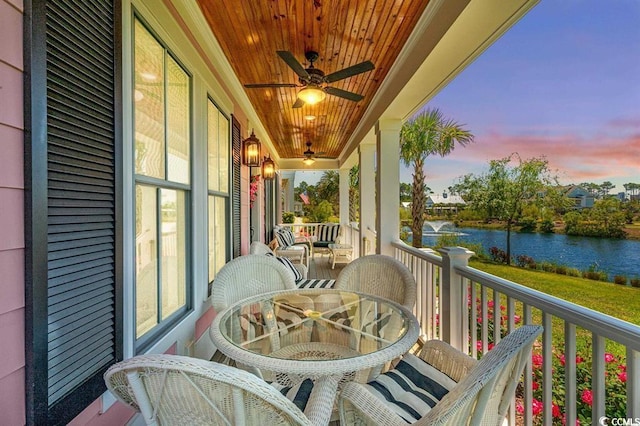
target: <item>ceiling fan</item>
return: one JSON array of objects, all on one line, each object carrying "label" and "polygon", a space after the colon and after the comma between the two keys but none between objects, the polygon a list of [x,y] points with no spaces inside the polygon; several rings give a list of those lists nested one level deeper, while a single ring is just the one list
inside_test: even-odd
[{"label": "ceiling fan", "polygon": [[312,105],[323,100],[326,94],[340,97],[355,102],[362,100],[364,96],[356,93],[329,86],[326,85],[331,83],[359,74],[375,69],[374,64],[370,61],[365,61],[332,73],[326,75],[320,68],[315,68],[313,64],[318,58],[319,54],[314,51],[307,51],[304,56],[310,64],[308,68],[304,68],[298,61],[290,51],[278,51],[276,52],[285,63],[298,75],[299,84],[289,83],[281,83],[245,84],[244,88],[287,87],[302,87],[292,108],[300,108],[306,103]]},{"label": "ceiling fan", "polygon": [[304,152],[303,163],[306,165],[312,165],[315,161],[316,158],[330,158],[328,157],[324,157],[322,156],[326,153],[322,152],[315,153],[311,148],[312,142],[307,140],[306,144],[307,148]]}]

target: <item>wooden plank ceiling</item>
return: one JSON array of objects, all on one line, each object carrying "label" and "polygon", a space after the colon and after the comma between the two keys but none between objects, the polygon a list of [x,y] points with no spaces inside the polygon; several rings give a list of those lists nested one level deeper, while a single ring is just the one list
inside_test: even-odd
[{"label": "wooden plank ceiling", "polygon": [[[298,76],[276,52],[289,51],[305,69],[311,64],[305,59],[305,51],[317,51],[319,56],[313,67],[321,69],[326,75],[368,60],[375,64],[375,69],[324,85],[360,94],[365,97],[357,103],[331,94],[318,104],[292,108],[301,87],[267,88],[245,88],[246,92],[269,134],[281,158],[302,158],[306,141],[312,142],[312,149],[328,158],[337,158],[362,116],[426,7],[429,0],[197,0],[202,12],[242,84],[267,83],[299,84]],[[311,122],[304,118],[311,114],[317,118]]]}]

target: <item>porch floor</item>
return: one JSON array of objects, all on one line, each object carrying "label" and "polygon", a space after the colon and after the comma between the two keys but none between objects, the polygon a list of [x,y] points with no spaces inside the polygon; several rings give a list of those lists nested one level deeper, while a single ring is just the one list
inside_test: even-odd
[{"label": "porch floor", "polygon": [[335,269],[331,269],[330,254],[314,253],[310,260],[309,265],[308,278],[319,279],[336,279],[346,264],[336,264]]}]

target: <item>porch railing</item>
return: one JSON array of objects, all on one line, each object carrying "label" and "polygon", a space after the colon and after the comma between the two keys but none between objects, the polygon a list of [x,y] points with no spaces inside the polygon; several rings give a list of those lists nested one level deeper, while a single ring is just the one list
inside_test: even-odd
[{"label": "porch railing", "polygon": [[[416,249],[398,241],[393,243],[396,258],[409,267],[416,278],[418,294],[416,314],[421,324],[423,339],[440,338],[475,357],[487,351],[505,335],[521,324],[542,324],[545,331],[525,369],[524,379],[516,404],[512,404],[508,417],[510,425],[516,425],[516,415],[521,418],[517,424],[576,424],[578,399],[591,400],[591,424],[607,424],[603,417],[614,409],[606,404],[606,396],[619,391],[618,400],[625,408],[626,420],[630,425],[640,417],[640,327],[475,269],[467,264],[473,253],[461,247],[445,248],[437,252],[427,249]],[[589,394],[578,395],[578,371],[590,367],[584,365],[580,355],[591,356]],[[587,353],[577,354],[577,340],[588,342]],[[613,379],[610,362],[615,361],[619,366],[619,376]],[[615,348],[623,355],[617,358],[606,350]],[[606,388],[617,379],[618,390]],[[561,354],[554,346],[554,340],[563,349]],[[535,392],[540,398],[534,398],[534,386],[540,386]],[[620,377],[626,372],[626,382]],[[559,405],[554,407],[554,396]]]}]

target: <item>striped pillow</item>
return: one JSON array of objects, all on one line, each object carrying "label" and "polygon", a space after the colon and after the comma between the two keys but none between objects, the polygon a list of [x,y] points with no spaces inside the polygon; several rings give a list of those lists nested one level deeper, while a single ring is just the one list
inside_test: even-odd
[{"label": "striped pillow", "polygon": [[426,362],[411,354],[406,354],[394,369],[380,375],[374,380],[365,385],[370,392],[384,402],[386,406],[409,423],[413,423],[428,413],[455,385],[455,381]]},{"label": "striped pillow", "polygon": [[293,233],[288,229],[282,229],[278,231],[277,231],[275,235],[275,237],[277,240],[280,247],[285,248],[291,246],[295,243],[295,237]]},{"label": "striped pillow", "polygon": [[329,241],[333,242],[338,238],[340,231],[340,225],[319,225],[317,231],[317,241]]},{"label": "striped pillow", "polygon": [[302,280],[303,277],[301,273],[293,264],[288,258],[284,257],[277,257],[275,258],[294,274],[294,281],[298,282],[296,281]]}]

